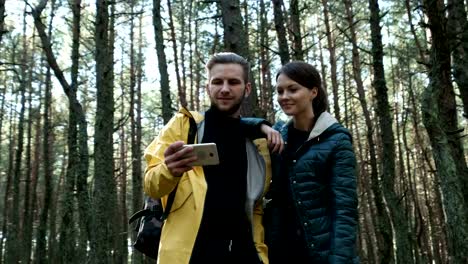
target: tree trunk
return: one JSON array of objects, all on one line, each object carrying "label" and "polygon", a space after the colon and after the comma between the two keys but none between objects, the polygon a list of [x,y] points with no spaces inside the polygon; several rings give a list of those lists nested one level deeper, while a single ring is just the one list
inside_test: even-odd
[{"label": "tree trunk", "polygon": [[[65,178],[66,172],[67,157],[67,150],[65,146],[62,153],[62,157],[64,157],[62,164],[62,168],[59,174],[59,178],[55,189],[55,193],[52,194],[54,187],[52,183],[52,179],[47,179],[47,181],[50,181],[50,190],[45,190],[50,191],[51,195],[50,199],[51,203],[49,211],[50,211],[49,232],[51,239],[48,240],[48,260],[51,261],[46,263],[59,263],[60,257],[60,253],[58,250],[57,230],[57,226],[59,223],[58,215],[61,215],[59,204],[59,197],[62,196]],[[53,149],[50,149],[50,164],[54,164],[55,158],[53,151]],[[49,142],[55,142],[55,135],[51,129],[50,132]]]},{"label": "tree trunk", "polygon": [[65,188],[64,197],[62,201],[62,224],[60,230],[60,241],[59,245],[60,255],[63,261],[77,261],[76,256],[86,258],[85,254],[75,252],[74,242],[76,233],[73,224],[75,211],[74,206],[75,202],[74,197],[75,185],[77,189],[80,221],[85,230],[84,233],[80,239],[81,243],[86,244],[86,232],[90,238],[90,205],[87,190],[87,185],[86,181],[88,169],[87,127],[85,114],[80,103],[78,102],[76,94],[78,85],[79,54],[80,20],[80,5],[81,1],[75,0],[72,5],[72,10],[74,15],[72,32],[72,57],[71,84],[68,83],[63,72],[60,68],[53,53],[50,41],[50,31],[48,36],[45,31],[45,27],[41,20],[41,13],[47,4],[47,0],[42,0],[32,11],[35,26],[41,39],[42,45],[48,61],[69,100],[69,114],[68,139],[67,141],[69,153],[68,166],[65,179]]},{"label": "tree trunk", "polygon": [[[141,150],[141,138],[142,134],[141,113],[141,104],[142,106],[141,97],[142,69],[143,58],[142,49],[142,33],[141,16],[140,18],[140,25],[139,40],[140,38],[138,57],[138,62],[136,66],[137,70],[137,88],[131,96],[133,101],[131,108],[131,149],[132,171],[132,211],[135,212],[140,210],[143,203],[142,195],[143,191],[142,174],[142,164],[141,159],[142,155]],[[142,263],[142,254],[133,254],[132,256],[136,263]]]},{"label": "tree trunk", "polygon": [[[52,206],[51,204],[53,187],[52,185],[53,171],[53,163],[51,159],[52,147],[53,144],[51,140],[51,123],[50,112],[52,103],[51,86],[51,70],[50,63],[46,65],[44,100],[44,111],[43,116],[44,124],[42,129],[43,133],[42,143],[43,149],[42,147],[44,162],[43,161],[44,173],[44,184],[43,207],[40,213],[39,222],[37,229],[36,238],[35,261],[39,264],[48,263],[46,245],[47,224],[49,216],[49,211]],[[56,7],[54,0],[51,3],[50,19],[48,26],[48,35],[51,36],[54,15]],[[55,233],[50,229],[49,243],[53,243],[55,240]],[[49,247],[49,253],[52,255],[55,251],[55,247]]]},{"label": "tree trunk", "polygon": [[323,11],[324,17],[325,30],[327,39],[327,49],[329,52],[329,59],[331,75],[332,88],[333,98],[334,114],[337,120],[341,122],[340,110],[339,103],[338,84],[337,77],[337,65],[335,40],[332,36],[330,25],[329,11],[328,6],[328,0],[322,0]]},{"label": "tree trunk", "polygon": [[172,111],[170,91],[169,82],[169,78],[167,70],[167,66],[166,57],[164,49],[165,48],[164,41],[162,24],[161,15],[161,0],[153,0],[153,23],[155,35],[156,50],[158,59],[158,66],[160,77],[160,90],[161,94],[162,116],[164,124],[168,122],[172,116]]},{"label": "tree trunk", "polygon": [[81,0],[74,0],[70,5],[73,15],[72,38],[72,52],[71,57],[72,63],[71,72],[70,99],[70,111],[76,112],[73,126],[77,127],[76,136],[73,140],[76,147],[75,154],[77,163],[74,169],[75,173],[79,220],[80,230],[78,239],[79,247],[77,254],[80,261],[87,261],[87,245],[92,233],[91,228],[91,224],[90,199],[88,193],[88,186],[87,182],[89,162],[87,140],[87,123],[84,111],[77,98],[79,70],[80,48],[80,36],[81,29],[80,25],[81,17]]},{"label": "tree trunk", "polygon": [[359,180],[361,196],[360,194],[361,201],[367,201],[360,208],[362,223],[360,233],[364,240],[364,242],[360,244],[360,252],[365,254],[360,254],[361,260],[365,263],[375,263],[375,244],[371,232],[374,228],[373,223],[369,218],[373,218],[371,190],[368,183],[365,179],[369,178],[368,171],[368,165],[364,156],[368,155],[362,143],[359,131],[356,124],[356,115],[355,111],[348,110],[347,95],[348,91],[347,89],[346,67],[343,67],[344,86],[345,86],[344,92],[345,96],[345,113],[352,112],[349,116],[350,120],[350,129],[352,131],[357,147],[356,152],[358,155]]},{"label": "tree trunk", "polygon": [[[4,79],[3,84],[3,88],[1,92],[1,96],[0,117],[0,135],[3,135],[3,128],[5,105],[6,100],[5,97],[7,84],[6,83],[6,79]],[[3,212],[1,212],[3,215],[2,232],[3,236],[0,239],[0,261],[3,260],[3,243],[6,230],[6,224],[7,208],[6,199],[5,199],[3,205],[4,205]],[[0,138],[0,153],[5,153],[2,150],[3,143],[1,137]],[[5,187],[6,185],[5,194],[6,195],[8,195],[8,193],[7,189],[9,186],[6,182]],[[0,155],[0,163],[4,162],[3,161],[2,157],[7,155]],[[7,175],[7,182],[8,182],[9,175],[8,177]],[[4,197],[6,198],[7,196]]]},{"label": "tree trunk", "polygon": [[94,208],[95,226],[99,226],[95,231],[94,250],[91,260],[92,263],[108,263],[115,262],[116,254],[116,244],[118,237],[114,235],[117,229],[114,222],[108,220],[110,219],[117,219],[116,208],[117,208],[116,185],[114,178],[113,139],[114,98],[113,89],[113,43],[110,43],[109,39],[109,14],[108,10],[110,2],[103,0],[98,0],[96,3],[95,51],[96,71],[96,81],[97,95],[94,146],[94,164],[95,168],[94,177]]},{"label": "tree trunk", "polygon": [[[175,25],[174,27],[172,8],[171,4],[171,0],[167,0],[167,6],[168,10],[169,22],[170,33],[172,44],[173,49],[174,63],[173,63],[175,67],[176,79],[178,90],[179,100],[181,104],[181,106],[186,107],[187,105],[187,101],[185,87],[182,86],[181,81],[179,66],[179,61],[178,57],[177,44],[175,30]],[[182,63],[184,63],[183,60]]]},{"label": "tree trunk", "polygon": [[20,200],[21,196],[20,191],[20,184],[22,172],[23,155],[24,147],[24,130],[26,106],[26,91],[28,79],[28,67],[29,64],[27,60],[29,52],[29,48],[27,44],[26,29],[26,13],[24,13],[23,22],[24,23],[23,30],[21,68],[19,79],[20,81],[18,93],[20,93],[20,107],[18,121],[18,131],[17,135],[18,141],[16,148],[12,182],[12,202],[10,210],[11,223],[6,241],[5,260],[6,263],[14,263],[19,262],[22,258],[22,249],[23,243],[21,235],[20,222]]},{"label": "tree trunk", "polygon": [[7,0],[0,0],[0,45],[2,41],[3,34],[6,33],[5,30],[4,26],[5,10],[5,1]]},{"label": "tree trunk", "polygon": [[[185,48],[187,44],[186,34],[187,26],[190,31],[191,23],[191,18],[189,13],[188,16],[188,23],[186,23],[187,17],[184,1],[180,1],[180,10],[178,16],[177,16],[180,23],[180,38],[179,36],[180,50],[181,78],[181,82],[182,92],[185,102],[186,107],[188,107],[187,96],[187,76],[186,61]],[[189,7],[191,10],[192,1],[189,1]],[[190,47],[191,42],[187,43]]]},{"label": "tree trunk", "polygon": [[[448,13],[448,19],[447,23],[449,40],[453,59],[453,75],[458,86],[463,104],[464,116],[468,119],[468,25],[467,14],[463,0],[449,0],[447,5]],[[465,201],[468,201],[467,191],[465,195]],[[464,188],[468,187],[466,184]]]},{"label": "tree trunk", "polygon": [[[32,187],[31,183],[32,181],[32,129],[35,121],[34,118],[34,112],[39,110],[33,109],[32,103],[33,91],[32,81],[33,75],[31,69],[28,73],[28,99],[27,97],[28,105],[27,132],[26,137],[27,141],[26,146],[26,153],[24,185],[24,196],[22,210],[22,230],[20,236],[23,242],[22,249],[23,254],[21,255],[22,263],[30,263],[31,258],[32,236],[32,231],[34,219],[33,219],[31,210],[32,199],[31,201]],[[30,67],[35,68],[35,63],[33,60],[33,55],[31,51],[31,60]],[[35,42],[33,38],[32,47],[35,47]]]},{"label": "tree trunk", "polygon": [[[37,226],[35,260],[38,264],[48,263],[46,251],[46,239],[47,225],[49,214],[49,210],[51,207],[52,190],[53,190],[52,184],[53,172],[52,161],[51,163],[52,144],[50,139],[51,129],[50,111],[52,98],[51,91],[51,71],[50,66],[47,65],[45,78],[44,105],[44,111],[43,116],[44,124],[42,130],[43,134],[42,143],[44,174],[44,182],[43,207],[40,213],[39,225]],[[56,9],[54,2],[52,5],[52,10]],[[54,252],[53,248],[49,248],[49,252]],[[55,240],[54,237],[49,240]],[[52,22],[48,25],[51,26]],[[50,33],[50,26],[49,31]]]},{"label": "tree trunk", "polygon": [[266,114],[266,119],[270,122],[274,123],[275,115],[273,107],[272,79],[271,74],[270,63],[270,59],[269,52],[267,48],[269,44],[268,33],[268,29],[267,14],[264,0],[261,0],[259,4],[260,6],[260,18],[259,16],[260,24],[259,31],[260,45],[260,81],[261,79],[260,85],[262,109]]},{"label": "tree trunk", "polygon": [[[16,132],[16,127],[12,125],[8,130],[9,139],[8,144],[8,160],[7,177],[5,187],[5,195],[3,199],[4,208],[3,209],[3,214],[2,235],[0,247],[2,249],[1,254],[6,254],[0,260],[6,259],[8,254],[7,250],[7,246],[9,234],[10,229],[6,228],[10,225],[11,220],[10,218],[12,185],[13,179],[13,172],[15,156]],[[10,117],[9,124],[13,124],[16,117],[16,113],[11,106],[9,115]],[[15,99],[15,106],[18,102],[18,94],[16,94]],[[12,57],[16,57],[16,49],[12,53]],[[12,94],[14,88],[12,86]]]},{"label": "tree trunk", "polygon": [[189,1],[189,2],[188,29],[189,30],[188,34],[189,56],[189,72],[190,80],[189,95],[190,109],[196,110],[195,109],[194,88],[194,81],[195,77],[194,66],[194,60],[195,54],[193,46],[197,46],[197,42],[193,40],[197,38],[193,36],[193,29],[192,25],[193,23],[196,28],[196,22],[195,20],[195,24],[193,20],[194,10],[193,5],[193,1]]},{"label": "tree trunk", "polygon": [[[34,128],[35,134],[34,145],[35,147],[33,157],[33,161],[31,175],[31,212],[29,216],[27,216],[31,218],[30,226],[31,224],[31,231],[25,239],[25,241],[33,241],[33,227],[38,221],[38,216],[39,212],[38,207],[38,198],[37,194],[39,175],[40,165],[44,163],[44,159],[41,153],[43,149],[41,142],[45,141],[40,137],[44,135],[42,130],[41,123],[41,112],[43,104],[42,99],[34,115],[36,120],[35,129]],[[34,249],[33,249],[32,245],[28,245],[29,247],[25,250],[29,251],[28,255],[31,256]],[[42,90],[44,83],[41,79],[40,89],[38,94],[42,96]],[[41,72],[41,76],[43,76],[43,72]],[[50,141],[49,144],[53,144]],[[43,65],[45,63],[40,63]]]},{"label": "tree trunk", "polygon": [[[137,134],[141,132],[141,84],[142,58],[141,47],[142,45],[141,20],[140,16],[139,41],[140,41],[138,49],[137,66],[132,62],[131,64],[131,78],[130,93],[130,136],[131,140],[130,144],[131,148],[132,180],[132,211],[135,212],[141,209],[141,205],[143,204],[142,197],[143,188],[142,187],[141,157],[140,142],[137,144],[137,140],[142,136]],[[132,260],[136,263],[142,263],[143,259],[141,254],[132,254]],[[126,168],[124,168],[121,174],[126,175]],[[126,206],[122,197],[122,206]],[[133,36],[131,48],[133,51]],[[125,167],[127,162],[122,161]],[[134,234],[132,234],[132,240],[135,238]],[[134,54],[132,50],[130,54]],[[135,59],[131,58],[131,61]],[[139,85],[136,85],[137,81]],[[124,114],[122,111],[122,117]]]},{"label": "tree trunk", "polygon": [[289,16],[290,20],[289,27],[289,32],[292,39],[292,51],[293,55],[292,56],[294,60],[304,60],[304,53],[302,45],[302,39],[300,19],[299,0],[290,0],[290,5]]},{"label": "tree trunk", "polygon": [[[324,60],[322,43],[322,39],[319,37],[318,36],[316,41],[313,33],[313,42],[318,41],[319,57],[321,71],[322,87],[328,95],[329,91],[327,79],[328,79],[327,72],[327,66]],[[317,27],[320,27],[320,18],[317,18]],[[313,54],[313,57],[315,57],[315,54]]]},{"label": "tree trunk", "polygon": [[[344,121],[345,127],[351,127],[350,122],[350,116],[348,113],[349,105],[351,100],[347,98],[351,98],[349,90],[348,92],[348,88],[350,85],[347,70],[345,66],[343,66],[342,69],[342,76],[344,100],[344,106],[345,110],[344,117]],[[341,55],[343,59],[343,65],[347,65],[348,61],[345,55],[345,54],[344,50]]]},{"label": "tree trunk", "polygon": [[[8,136],[9,134],[9,143],[8,160],[7,177],[5,187],[3,205],[4,203],[3,216],[2,233],[2,237],[0,240],[0,254],[5,254],[5,257],[0,258],[1,261],[5,258],[6,263],[7,249],[9,233],[9,229],[7,227],[11,221],[10,216],[10,209],[12,205],[10,200],[13,177],[13,173],[15,152],[15,148],[16,140],[15,136],[16,132],[14,126],[10,126]],[[13,125],[13,120],[15,119],[15,115],[16,111],[13,111],[14,107],[10,107],[10,118],[9,123]],[[16,95],[15,104],[16,106],[18,99],[18,95]],[[16,51],[12,52],[14,57]]]},{"label": "tree trunk", "polygon": [[[432,188],[428,186],[426,178],[429,178],[431,174],[435,172],[432,164],[425,147],[427,144],[423,139],[419,131],[419,127],[421,123],[418,113],[419,113],[414,91],[413,84],[409,62],[407,64],[407,71],[410,75],[408,79],[408,85],[407,89],[409,93],[409,112],[411,112],[413,129],[414,130],[415,144],[420,150],[415,153],[419,153],[418,158],[418,163],[422,164],[423,170],[421,177],[424,189],[425,200],[425,204],[428,211],[428,218],[430,223],[431,229],[433,257],[435,264],[443,263],[440,254],[441,249],[439,244],[446,243],[440,238],[442,237],[441,233],[443,232],[442,227],[443,219],[439,222],[435,213],[434,206],[430,205],[431,201],[428,197],[426,190],[430,189],[435,196],[433,203],[440,204],[441,202],[438,198],[440,194],[439,188],[436,187]],[[426,168],[430,173],[425,173]]]},{"label": "tree trunk", "polygon": [[462,145],[459,140],[457,114],[454,91],[451,81],[451,73],[450,50],[448,40],[448,35],[445,29],[446,22],[443,1],[428,0],[424,1],[432,37],[431,56],[431,68],[429,73],[430,81],[423,94],[422,103],[423,121],[430,138],[437,169],[437,175],[441,183],[445,213],[447,217],[448,247],[450,263],[467,263],[466,252],[468,252],[468,215],[460,212],[468,212],[468,208],[465,199],[467,190],[462,179],[466,179],[466,164],[463,153]]},{"label": "tree trunk", "polygon": [[419,61],[424,64],[427,65],[427,58],[426,53],[427,55],[427,49],[426,45],[421,44],[412,21],[412,17],[413,13],[412,12],[410,0],[405,0],[405,5],[406,13],[408,17],[408,23],[410,27],[410,30],[412,34],[417,48],[419,53]]},{"label": "tree trunk", "polygon": [[[390,51],[391,71],[394,102],[396,135],[398,151],[398,173],[402,182],[402,187],[401,195],[404,196],[409,191],[410,195],[406,195],[405,199],[409,205],[405,208],[407,212],[410,212],[410,207],[414,208],[413,213],[408,219],[408,223],[413,230],[411,233],[411,237],[414,249],[413,248],[414,259],[416,264],[423,263],[427,263],[433,257],[427,258],[430,253],[430,248],[428,245],[429,238],[427,236],[425,221],[419,199],[418,194],[418,189],[417,174],[412,172],[411,168],[411,164],[417,164],[415,161],[410,159],[410,150],[407,137],[407,128],[409,112],[402,109],[410,109],[408,108],[409,101],[406,97],[402,87],[402,81],[404,78],[400,71],[401,67],[395,67],[393,59],[394,59],[393,52],[391,49]],[[397,99],[397,94],[401,94],[401,100]],[[402,110],[400,114],[399,108]]]},{"label": "tree trunk", "polygon": [[358,96],[363,112],[367,129],[367,137],[371,170],[370,176],[371,182],[371,187],[374,195],[377,217],[374,218],[376,222],[376,229],[377,243],[376,247],[378,248],[379,263],[386,263],[391,262],[392,258],[393,238],[390,217],[387,213],[383,198],[382,192],[378,175],[375,143],[373,137],[374,125],[373,125],[367,103],[364,87],[361,75],[361,61],[358,49],[354,19],[354,15],[352,9],[352,2],[349,0],[344,0],[346,12],[346,17],[350,31],[352,46],[352,54],[353,75],[356,85]]},{"label": "tree trunk", "polygon": [[75,245],[76,241],[77,231],[75,227],[75,209],[74,202],[75,180],[77,173],[76,169],[78,165],[77,140],[77,119],[76,114],[72,109],[71,102],[69,105],[67,145],[68,149],[68,159],[67,170],[65,178],[65,185],[61,205],[62,221],[59,229],[60,237],[59,242],[60,262],[65,263],[76,263],[75,260],[81,256],[76,255]]},{"label": "tree trunk", "polygon": [[[119,206],[118,193],[117,195],[118,187],[118,175],[111,175],[113,177],[106,179],[113,182],[114,191],[110,198],[115,202],[115,208],[110,212],[116,215],[116,221],[110,229],[115,232],[111,246],[110,244],[112,260],[115,263],[125,263],[127,260],[127,254],[128,246],[125,245],[128,243],[126,233],[127,224],[117,220],[126,216],[121,211],[122,210]],[[113,66],[114,60],[114,54],[116,39],[116,8],[117,2],[109,2],[110,7],[109,22],[108,50],[109,58]],[[106,92],[107,93],[111,91],[113,97],[114,83],[115,77],[114,72],[114,68],[112,65],[109,69],[107,82],[109,86]],[[131,2],[132,6],[131,15],[133,24],[134,16],[133,0]],[[104,132],[113,135],[109,130],[109,128],[105,128],[106,132]],[[114,123],[108,125],[113,128],[110,130],[114,131]],[[114,164],[112,164],[112,169],[114,172]],[[112,102],[112,109],[114,109],[114,104]],[[106,104],[106,108],[110,106],[110,104]],[[114,110],[112,112],[112,116],[114,116]],[[108,142],[104,144],[109,144]],[[118,130],[117,126],[116,130]],[[112,149],[111,153],[113,153]],[[133,53],[133,46],[132,51]]]},{"label": "tree trunk", "polygon": [[194,53],[196,58],[195,61],[195,68],[194,66],[195,78],[194,84],[195,86],[194,97],[195,103],[194,101],[195,110],[199,111],[200,109],[200,94],[201,80],[202,68],[200,60],[201,56],[201,55],[199,51],[198,39],[199,41],[198,34],[199,31],[198,26],[198,22],[199,21],[195,20],[195,31],[194,33],[195,37],[194,41],[195,45],[195,48]]},{"label": "tree trunk", "polygon": [[[119,220],[123,228],[120,232],[125,234],[121,240],[119,246],[122,250],[127,248],[128,233],[127,200],[127,176],[128,170],[127,161],[128,163],[127,154],[128,150],[127,143],[127,135],[125,122],[121,122],[119,129],[119,152],[118,169],[118,176],[117,176],[119,188],[118,187],[119,195],[119,206],[120,216]],[[125,70],[125,65],[121,63],[120,80],[121,93],[120,98],[121,98],[120,117],[122,120],[126,115],[126,88],[127,86],[124,80]],[[132,90],[130,84],[130,93],[129,116],[131,121],[133,119],[132,110],[134,104]],[[117,260],[120,263],[127,263],[128,256],[128,252],[124,251],[127,253],[122,255],[122,259]],[[136,264],[142,263],[142,260],[136,258],[136,254],[132,255],[131,263]],[[121,51],[122,58],[125,55],[124,44],[122,44]],[[133,73],[132,62],[130,64],[130,77]],[[132,242],[134,238],[133,232],[130,231]],[[133,41],[133,34],[130,34],[131,44]],[[133,27],[133,19],[131,19],[131,27]],[[134,12],[132,4],[132,17]],[[130,53],[132,55],[132,47]],[[134,138],[131,134],[130,137]]]},{"label": "tree trunk", "polygon": [[380,135],[383,146],[382,155],[383,164],[382,165],[382,187],[385,198],[390,211],[395,233],[396,251],[396,259],[398,263],[412,263],[412,243],[408,226],[408,221],[403,209],[399,201],[400,199],[395,191],[395,153],[394,136],[392,127],[393,121],[390,111],[388,96],[383,63],[383,51],[382,38],[380,24],[380,13],[378,0],[369,0],[370,18],[372,42],[372,52],[374,76],[373,85],[376,91],[377,106],[376,113],[379,118],[380,130]]},{"label": "tree trunk", "polygon": [[[235,53],[249,60],[250,56],[248,36],[243,24],[240,8],[239,0],[222,0],[218,2],[221,10],[224,33],[224,49]],[[241,115],[246,116],[252,116],[252,115],[264,117],[264,114],[258,106],[257,101],[258,103],[257,93],[254,79],[250,73],[251,88],[252,87],[250,96],[244,101],[241,107]]]},{"label": "tree trunk", "polygon": [[226,51],[230,51],[236,53],[241,56],[245,58],[249,57],[249,48],[247,40],[247,32],[244,31],[244,27],[240,10],[239,0],[223,0],[219,1],[222,14],[222,19],[224,31],[224,47]]},{"label": "tree trunk", "polygon": [[289,62],[290,60],[289,48],[287,40],[287,31],[286,31],[283,9],[282,10],[283,4],[283,0],[272,0],[274,12],[274,20],[277,38],[278,38],[278,45],[279,51],[278,51],[280,58],[282,66],[283,65]]}]

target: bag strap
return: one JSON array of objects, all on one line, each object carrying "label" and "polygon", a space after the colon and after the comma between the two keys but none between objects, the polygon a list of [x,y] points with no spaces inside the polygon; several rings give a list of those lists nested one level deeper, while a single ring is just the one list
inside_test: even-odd
[{"label": "bag strap", "polygon": [[155,215],[155,211],[154,211],[150,209],[143,209],[133,214],[128,221],[129,223],[130,224],[136,220],[143,216],[154,215]]},{"label": "bag strap", "polygon": [[[195,119],[191,116],[189,116],[189,121],[190,125],[188,133],[187,144],[194,144],[195,142],[195,137],[197,133],[197,125]],[[167,218],[171,209],[172,205],[174,201],[175,195],[178,186],[178,182],[174,189],[169,195],[166,207],[162,215],[160,220],[163,221]],[[187,110],[186,108],[187,112],[190,112]]]}]

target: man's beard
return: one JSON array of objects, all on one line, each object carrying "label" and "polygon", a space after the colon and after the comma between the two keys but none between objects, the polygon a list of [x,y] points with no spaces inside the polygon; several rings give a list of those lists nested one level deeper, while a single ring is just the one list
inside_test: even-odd
[{"label": "man's beard", "polygon": [[243,94],[235,104],[230,108],[226,110],[221,110],[217,105],[213,103],[213,100],[211,100],[211,107],[215,108],[220,112],[227,115],[228,116],[230,116],[239,110],[244,100],[245,96],[245,89]]}]

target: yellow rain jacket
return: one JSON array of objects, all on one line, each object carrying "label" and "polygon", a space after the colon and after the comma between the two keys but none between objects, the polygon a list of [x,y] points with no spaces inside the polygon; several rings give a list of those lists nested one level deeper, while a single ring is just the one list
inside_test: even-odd
[{"label": "yellow rain jacket", "polygon": [[[181,109],[168,123],[162,130],[159,135],[145,150],[145,157],[147,164],[144,182],[144,190],[146,194],[155,199],[161,198],[164,207],[167,201],[168,194],[178,185],[174,201],[170,213],[163,226],[160,245],[155,245],[155,250],[159,249],[158,264],[188,264],[201,222],[207,187],[202,166],[196,166],[191,170],[178,177],[172,176],[164,162],[164,152],[170,144],[176,141],[187,141],[189,126],[189,116],[193,116],[198,126],[197,138],[199,143],[202,139],[204,118],[202,114]],[[246,139],[246,151],[248,163],[247,174],[247,189],[245,210],[252,226],[253,237],[257,251],[264,264],[268,264],[267,247],[264,242],[264,231],[262,223],[263,211],[263,197],[268,189],[271,178],[271,162],[266,140],[262,138],[253,141]]]}]

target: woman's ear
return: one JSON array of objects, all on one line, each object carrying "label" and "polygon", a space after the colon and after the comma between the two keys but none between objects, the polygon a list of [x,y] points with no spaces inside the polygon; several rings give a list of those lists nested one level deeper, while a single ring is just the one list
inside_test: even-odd
[{"label": "woman's ear", "polygon": [[310,91],[311,99],[312,101],[316,96],[317,98],[318,93],[318,89],[317,87],[313,87]]}]

